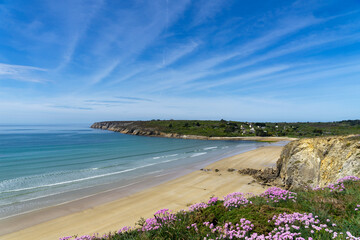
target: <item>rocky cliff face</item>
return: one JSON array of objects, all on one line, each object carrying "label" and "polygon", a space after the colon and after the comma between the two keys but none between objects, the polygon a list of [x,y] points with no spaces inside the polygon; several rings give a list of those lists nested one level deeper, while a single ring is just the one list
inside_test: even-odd
[{"label": "rocky cliff face", "polygon": [[97,122],[92,125],[91,128],[95,128],[100,129],[113,131],[122,133],[126,134],[139,135],[148,135],[146,136],[152,135],[156,136],[161,134],[161,133],[152,129],[148,129],[139,127],[134,121],[110,121],[106,122]]},{"label": "rocky cliff face", "polygon": [[168,133],[162,132],[159,128],[153,127],[149,127],[146,121],[105,121],[103,122],[97,122],[92,125],[91,128],[95,128],[104,130],[108,130],[118,132],[125,134],[147,136],[151,136],[171,138],[191,139],[202,140],[239,140],[262,141],[290,141],[295,140],[295,138],[281,137],[262,137],[258,136],[240,137],[211,137],[195,135],[185,135],[177,133]]},{"label": "rocky cliff face", "polygon": [[346,176],[356,176],[360,177],[360,136],[349,136],[347,137],[331,137],[303,139],[291,142],[284,147],[281,156],[277,162],[277,173],[278,179],[284,184],[286,188],[296,188],[305,186],[309,186],[313,187],[326,185]]},{"label": "rocky cliff face", "polygon": [[92,125],[91,128],[95,128],[100,129],[113,131],[118,132],[125,134],[135,135],[148,136],[152,136],[172,138],[181,138],[185,139],[187,138],[192,139],[196,139],[205,140],[210,138],[203,136],[186,135],[182,135],[175,133],[165,133],[152,128],[142,126],[141,121],[108,121],[106,122],[97,122]]}]

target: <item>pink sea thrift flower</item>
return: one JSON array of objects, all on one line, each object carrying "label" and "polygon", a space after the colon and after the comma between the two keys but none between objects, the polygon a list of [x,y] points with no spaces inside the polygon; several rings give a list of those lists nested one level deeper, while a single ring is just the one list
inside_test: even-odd
[{"label": "pink sea thrift flower", "polygon": [[164,225],[167,225],[172,223],[177,220],[176,216],[169,211],[169,209],[161,209],[155,213],[153,218],[149,218],[145,220],[145,224],[143,225],[141,230],[144,231],[156,230]]},{"label": "pink sea thrift flower", "polygon": [[195,204],[194,204],[189,207],[189,212],[192,212],[200,209],[207,208],[209,205],[205,203],[201,203],[203,202]]},{"label": "pink sea thrift flower", "polygon": [[223,205],[227,208],[236,207],[234,208],[241,206],[245,206],[248,204],[252,204],[252,202],[248,200],[245,196],[245,194],[238,192],[233,192],[235,193],[228,194],[228,195],[224,197],[224,201]]},{"label": "pink sea thrift flower", "polygon": [[272,202],[276,203],[282,201],[291,200],[295,202],[297,198],[297,194],[293,192],[287,191],[289,190],[284,190],[280,188],[276,187],[272,187],[268,189],[267,189],[263,194],[259,195],[267,200],[267,202]]},{"label": "pink sea thrift flower", "polygon": [[342,178],[338,180],[337,179],[337,183],[340,183],[348,181],[360,181],[360,178],[355,176],[347,176]]},{"label": "pink sea thrift flower", "polygon": [[215,205],[217,203],[218,199],[218,197],[213,197],[208,201],[208,205]]}]

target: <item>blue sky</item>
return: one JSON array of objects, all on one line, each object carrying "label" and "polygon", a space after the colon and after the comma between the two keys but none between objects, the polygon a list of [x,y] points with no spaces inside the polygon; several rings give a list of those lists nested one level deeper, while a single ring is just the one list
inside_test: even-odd
[{"label": "blue sky", "polygon": [[322,1],[206,0],[191,1],[187,0],[118,1],[102,0],[85,1],[73,0],[51,1],[6,0],[0,2],[0,123],[88,123],[105,120],[186,119],[226,119],[245,121],[330,121],[360,118],[360,2],[356,0],[336,1],[326,0]]}]

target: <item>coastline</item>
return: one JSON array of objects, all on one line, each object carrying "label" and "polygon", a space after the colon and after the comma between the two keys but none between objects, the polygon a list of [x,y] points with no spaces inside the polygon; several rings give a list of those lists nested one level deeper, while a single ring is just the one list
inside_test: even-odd
[{"label": "coastline", "polygon": [[[189,168],[186,175],[181,176],[175,172],[165,174],[173,176],[171,181],[164,175],[160,175],[156,181],[144,178],[141,189],[132,186],[122,189],[114,189],[96,196],[92,196],[69,203],[43,209],[23,215],[19,215],[5,220],[0,220],[0,233],[1,239],[25,239],[29,234],[35,239],[56,239],[60,237],[78,234],[106,233],[110,231],[114,231],[125,225],[132,225],[142,217],[146,218],[151,216],[155,211],[165,207],[174,210],[186,209],[186,205],[207,200],[210,196],[215,195],[220,197],[234,191],[259,193],[265,190],[264,186],[252,182],[252,177],[240,175],[236,172],[227,172],[228,168],[240,169],[249,167],[254,168],[262,168],[274,165],[280,154],[282,146],[268,146],[249,151],[214,162],[205,167],[213,171],[200,171],[193,166]],[[219,173],[213,170],[219,168]]]},{"label": "coastline", "polygon": [[170,133],[166,133],[160,132],[160,133],[156,135],[152,135],[137,133],[130,133],[126,131],[122,131],[116,130],[107,129],[105,130],[117,132],[124,134],[133,135],[152,137],[172,138],[183,139],[204,140],[214,141],[218,140],[225,141],[247,141],[268,142],[272,142],[291,141],[298,140],[298,138],[280,137],[262,137],[258,136],[236,137],[210,137],[195,135],[185,135]]},{"label": "coastline", "polygon": [[206,140],[214,140],[237,141],[251,141],[268,142],[291,141],[297,140],[297,138],[283,137],[275,137],[271,136],[267,137],[256,136],[232,137],[211,137],[196,135],[186,135],[175,133],[167,133],[155,130],[144,128],[138,128],[128,127],[134,122],[130,121],[128,122],[124,122],[120,125],[112,125],[112,122],[97,122],[91,125],[91,128],[111,131],[118,132],[123,134],[143,136],[153,137],[174,138],[183,139]]}]

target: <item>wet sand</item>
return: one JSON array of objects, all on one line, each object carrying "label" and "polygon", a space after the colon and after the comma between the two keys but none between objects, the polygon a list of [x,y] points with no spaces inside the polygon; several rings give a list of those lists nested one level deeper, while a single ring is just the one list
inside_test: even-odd
[{"label": "wet sand", "polygon": [[[22,218],[21,215],[16,218],[9,219],[0,222],[0,239],[8,240],[29,239],[45,240],[58,239],[64,236],[98,233],[102,234],[115,231],[124,226],[134,226],[137,221],[142,217],[146,218],[151,217],[153,213],[162,208],[167,208],[174,210],[186,209],[191,204],[203,201],[207,201],[211,196],[217,196],[221,198],[229,193],[237,191],[244,192],[250,192],[256,194],[263,192],[266,188],[256,183],[251,183],[253,179],[249,176],[245,176],[239,175],[236,171],[228,173],[227,169],[257,168],[260,169],[265,167],[274,166],[281,153],[282,146],[271,146],[264,147],[223,159],[207,166],[206,169],[211,169],[211,171],[203,171],[197,170],[186,175],[133,194],[130,186],[126,196],[108,203],[99,205],[100,201],[95,198],[84,199],[78,202],[74,201],[69,205],[62,205],[56,206],[57,211],[53,211],[53,207],[30,213]],[[34,219],[39,220],[48,218],[49,213],[54,214],[65,215],[33,226],[30,222]],[[105,196],[111,197],[111,192],[108,192]],[[13,232],[2,236],[1,235],[7,232]],[[146,178],[143,184],[146,188]],[[73,213],[75,208],[78,212]],[[220,170],[215,173],[215,169]]]}]

